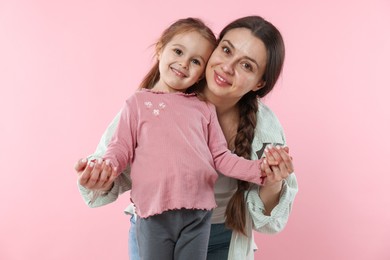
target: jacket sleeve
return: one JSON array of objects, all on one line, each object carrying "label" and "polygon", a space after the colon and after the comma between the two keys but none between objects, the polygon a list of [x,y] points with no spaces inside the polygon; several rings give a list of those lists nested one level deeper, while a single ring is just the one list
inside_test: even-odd
[{"label": "jacket sleeve", "polygon": [[271,212],[270,216],[264,215],[265,208],[263,203],[260,198],[258,189],[262,187],[254,188],[247,192],[247,205],[253,224],[253,229],[259,232],[264,233],[272,234],[277,233],[283,230],[287,223],[293,204],[296,195],[298,191],[298,186],[296,177],[293,172],[290,176],[283,181],[282,189],[278,204],[274,208]]},{"label": "jacket sleeve", "polygon": [[[78,182],[78,187],[81,195],[86,204],[90,207],[98,207],[109,204],[117,199],[119,195],[131,189],[131,183],[129,175],[130,167],[128,166],[116,179],[113,186],[111,190],[107,192],[95,191],[89,190],[82,186]],[[94,153],[89,156],[88,159],[89,160],[100,158],[105,154],[108,145],[116,129],[120,118],[121,112],[119,112],[115,117],[106,130],[101,138],[99,143]]]},{"label": "jacket sleeve", "polygon": [[[270,216],[264,214],[265,208],[263,203],[259,195],[259,186],[255,187],[246,193],[246,198],[248,210],[252,220],[254,230],[263,233],[273,234],[282,231],[286,225],[293,205],[294,200],[298,191],[298,185],[296,175],[293,173],[283,181],[279,202],[271,212]],[[253,158],[256,158],[264,156],[263,150],[266,144],[273,143],[278,143],[282,145],[286,145],[286,140],[283,128],[275,114],[267,107],[263,104],[259,103],[258,123],[259,123],[252,146],[254,151]]]}]

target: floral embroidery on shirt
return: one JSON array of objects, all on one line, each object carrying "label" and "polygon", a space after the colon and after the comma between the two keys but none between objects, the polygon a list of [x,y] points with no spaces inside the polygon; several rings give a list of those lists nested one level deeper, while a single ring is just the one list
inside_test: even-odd
[{"label": "floral embroidery on shirt", "polygon": [[159,109],[154,109],[153,112],[154,115],[157,116],[158,116],[160,112]]},{"label": "floral embroidery on shirt", "polygon": [[166,106],[167,105],[163,102],[161,102],[158,104],[158,108],[154,108],[153,103],[150,101],[145,101],[144,104],[147,108],[148,109],[153,108],[152,113],[154,116],[158,116],[160,114],[160,110],[163,110]]}]

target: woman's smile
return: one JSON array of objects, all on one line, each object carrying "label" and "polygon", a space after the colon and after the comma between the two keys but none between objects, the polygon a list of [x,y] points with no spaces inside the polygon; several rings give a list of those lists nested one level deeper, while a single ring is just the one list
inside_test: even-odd
[{"label": "woman's smile", "polygon": [[225,77],[221,76],[218,72],[214,71],[214,79],[217,84],[222,87],[227,87],[231,86],[231,84]]}]

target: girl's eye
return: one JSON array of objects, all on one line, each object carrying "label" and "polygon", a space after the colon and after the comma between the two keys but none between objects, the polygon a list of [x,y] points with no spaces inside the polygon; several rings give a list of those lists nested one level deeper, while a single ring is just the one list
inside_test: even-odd
[{"label": "girl's eye", "polygon": [[190,61],[196,65],[201,65],[200,61],[196,59],[192,59],[194,60]]},{"label": "girl's eye", "polygon": [[174,51],[177,55],[181,55],[183,52],[179,49],[174,49]]}]

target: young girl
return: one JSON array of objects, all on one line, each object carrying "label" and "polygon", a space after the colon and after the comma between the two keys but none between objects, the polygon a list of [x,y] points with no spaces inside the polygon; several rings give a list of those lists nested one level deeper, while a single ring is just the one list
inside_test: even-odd
[{"label": "young girl", "polygon": [[201,84],[206,63],[216,45],[215,37],[211,30],[200,20],[192,18],[180,19],[165,30],[156,45],[157,62],[144,79],[139,90],[127,100],[122,110],[117,129],[103,158],[104,164],[112,166],[115,173],[123,171],[130,162],[132,184],[131,199],[135,206],[138,217],[137,234],[141,259],[206,259],[210,225],[211,210],[216,207],[213,188],[218,175],[216,170],[225,175],[260,185],[262,184],[261,164],[263,160],[251,161],[239,157],[228,150],[225,138],[219,125],[214,106],[210,103],[200,100],[194,92],[189,92],[188,88],[194,89]]}]

